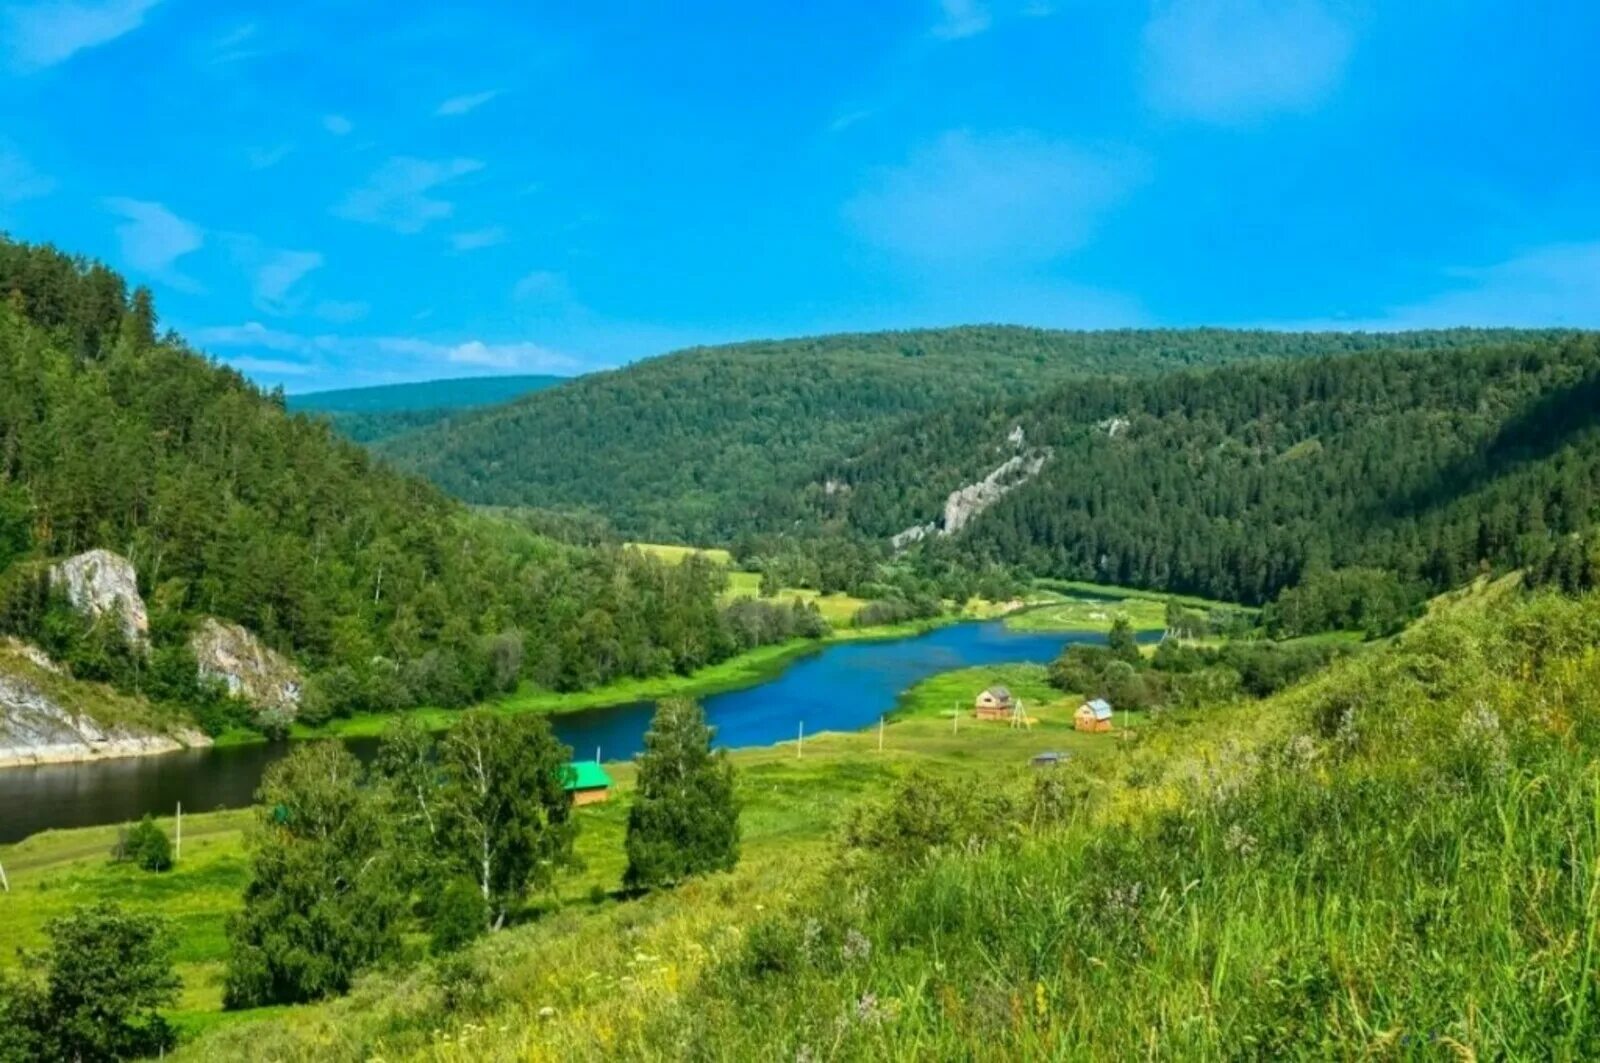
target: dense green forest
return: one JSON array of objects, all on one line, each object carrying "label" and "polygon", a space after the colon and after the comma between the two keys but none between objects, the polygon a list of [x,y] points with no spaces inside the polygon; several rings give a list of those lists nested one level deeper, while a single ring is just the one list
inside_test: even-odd
[{"label": "dense green forest", "polygon": [[341,389],[286,396],[286,407],[292,412],[315,414],[332,425],[341,435],[361,443],[372,443],[439,423],[459,411],[501,404],[527,394],[559,385],[567,379],[559,376],[526,374],[488,377],[463,378]]},{"label": "dense green forest", "polygon": [[1378,349],[1439,349],[1480,343],[1492,334],[1468,330],[1391,335],[1247,332],[1218,330],[1069,332],[1007,327],[966,328],[833,336],[689,350],[586,377],[499,408],[470,412],[379,444],[379,453],[470,502],[599,512],[629,538],[702,544],[726,542],[743,532],[771,530],[771,494],[800,493],[815,468],[845,459],[881,432],[921,435],[926,424],[979,403],[1017,400],[1073,379]]},{"label": "dense green forest", "polygon": [[[284,401],[189,348],[173,332],[159,338],[148,291],[129,292],[116,273],[43,247],[0,240],[0,628],[45,644],[123,686],[182,701],[193,696],[193,658],[185,659],[187,633],[203,614],[237,621],[315,672],[306,709],[315,714],[428,703],[459,706],[528,679],[566,690],[618,678],[690,670],[734,654],[752,629],[748,617],[726,618],[717,605],[725,574],[706,563],[665,566],[634,551],[580,548],[543,537],[513,517],[473,514],[421,480],[388,470],[318,421],[285,412]],[[131,558],[150,608],[153,651],[148,658],[105,646],[106,630],[73,630],[42,575],[47,562],[99,546]],[[780,623],[758,626],[784,637],[791,612],[776,605]]]},{"label": "dense green forest", "polygon": [[[784,519],[879,539],[939,516],[947,493],[994,468],[1016,449],[1006,436],[1020,425],[1030,446],[1051,451],[1038,476],[1007,494],[957,534],[920,547],[927,555],[1018,566],[1037,574],[1154,587],[1258,604],[1313,576],[1319,596],[1376,600],[1398,583],[1438,589],[1460,584],[1488,565],[1537,565],[1562,536],[1589,527],[1600,499],[1600,432],[1591,417],[1600,393],[1600,340],[1593,334],[1552,333],[1456,351],[1371,353],[1263,363],[1132,379],[1094,379],[1059,387],[1035,399],[973,406],[926,417],[913,434],[887,430],[857,455],[821,467],[799,507],[774,496],[769,510]],[[1353,566],[1369,570],[1389,587],[1319,575]]]}]

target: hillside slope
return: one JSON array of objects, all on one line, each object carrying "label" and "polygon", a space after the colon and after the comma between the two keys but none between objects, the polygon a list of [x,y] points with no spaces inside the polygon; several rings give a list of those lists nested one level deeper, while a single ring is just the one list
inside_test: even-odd
[{"label": "hillside slope", "polygon": [[800,489],[811,470],[852,453],[879,431],[920,432],[923,419],[952,408],[1031,395],[1068,379],[1360,350],[1449,348],[1483,341],[1484,333],[1461,331],[1378,336],[1365,334],[1232,332],[1222,330],[1069,332],[1003,327],[966,328],[850,335],[694,349],[591,375],[496,409],[472,412],[380,444],[379,453],[470,502],[598,511],[630,538],[673,542],[724,543],[744,531],[769,530],[768,493]]},{"label": "hillside slope", "polygon": [[459,411],[501,404],[527,394],[562,384],[567,378],[548,375],[510,375],[489,377],[460,378],[332,390],[286,396],[286,407],[292,412],[312,414],[330,423],[342,435],[360,443],[369,443],[433,425]]},{"label": "hillside slope", "polygon": [[[125,691],[191,705],[207,700],[189,639],[208,616],[239,625],[313,672],[306,709],[316,714],[468,703],[528,680],[561,689],[698,667],[734,653],[737,638],[718,611],[721,576],[704,566],[664,566],[635,552],[570,548],[539,537],[514,520],[475,515],[424,481],[392,471],[318,422],[287,414],[279,400],[189,348],[173,333],[158,340],[151,298],[102,267],[41,247],[0,240],[0,632],[38,643],[80,677],[111,681]],[[48,577],[52,561],[101,547],[130,560],[149,612],[149,646],[130,646],[114,624],[89,623],[68,609]]]},{"label": "hillside slope", "polygon": [[[901,784],[868,740],[818,766],[774,754],[742,775],[753,803],[779,801],[791,812],[795,851],[753,851],[738,870],[640,898],[570,906],[421,972],[374,976],[349,998],[209,1033],[180,1053],[186,1058],[423,1059],[1390,1058],[1593,1058],[1600,1046],[1592,963],[1600,901],[1594,757],[1600,742],[1600,697],[1592,648],[1600,636],[1600,599],[1499,597],[1447,607],[1412,632],[1265,702],[1178,711],[1131,732],[1108,758],[1083,757],[1046,773],[1017,760],[938,786]],[[838,793],[866,806],[852,830]]]},{"label": "hillside slope", "polygon": [[[805,507],[790,518],[817,528],[841,528],[883,541],[911,527],[933,524],[927,549],[1024,566],[1037,575],[1139,585],[1259,604],[1314,570],[1364,565],[1443,590],[1475,575],[1480,562],[1512,567],[1536,564],[1560,536],[1592,525],[1600,498],[1600,430],[1592,415],[1600,390],[1600,336],[1556,333],[1458,351],[1358,354],[1131,379],[1076,382],[1030,400],[984,404],[927,417],[914,434],[885,431],[855,455],[814,470]],[[1034,474],[962,513],[964,524],[952,535],[945,509],[952,496],[1021,453],[1045,456]]]}]

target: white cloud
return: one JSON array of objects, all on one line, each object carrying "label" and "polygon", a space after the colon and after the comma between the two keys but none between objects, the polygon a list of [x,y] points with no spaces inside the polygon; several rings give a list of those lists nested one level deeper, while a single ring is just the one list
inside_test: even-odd
[{"label": "white cloud", "polygon": [[509,238],[506,230],[498,225],[476,230],[461,232],[452,235],[450,239],[453,249],[459,252],[468,252],[504,243]]},{"label": "white cloud", "polygon": [[1427,328],[1462,326],[1503,327],[1600,327],[1600,241],[1553,244],[1538,247],[1495,265],[1452,269],[1446,274],[1454,283],[1436,295],[1413,304],[1393,308],[1386,316],[1388,327]]},{"label": "white cloud", "polygon": [[0,203],[10,204],[47,195],[55,188],[55,182],[52,178],[38,173],[26,158],[0,139]]},{"label": "white cloud", "polygon": [[12,68],[24,72],[35,71],[61,63],[80,51],[107,43],[136,29],[159,0],[49,0],[39,3],[11,6],[4,13],[4,41]]},{"label": "white cloud", "polygon": [[[303,335],[272,328],[253,321],[239,325],[206,327],[190,331],[199,345],[296,355],[314,362],[331,358],[371,367],[380,359],[397,357],[440,368],[454,366],[558,372],[571,372],[581,367],[576,359],[532,342],[491,343],[473,339],[453,343],[412,337],[381,336],[349,337],[329,334]],[[242,365],[242,358],[231,357],[231,364]]]},{"label": "white cloud", "polygon": [[314,311],[316,316],[327,321],[340,324],[354,322],[366,316],[370,310],[370,305],[364,302],[325,300],[318,303]]},{"label": "white cloud", "polygon": [[336,114],[327,114],[322,119],[322,127],[330,134],[336,136],[345,136],[351,133],[354,127],[350,119],[342,115]]},{"label": "white cloud", "polygon": [[307,338],[290,332],[269,328],[259,322],[249,322],[241,325],[205,327],[193,330],[190,334],[197,344],[230,347],[248,347],[288,353],[314,351],[315,343]]},{"label": "white cloud", "polygon": [[558,302],[563,303],[571,301],[572,296],[568,280],[561,273],[545,270],[536,270],[525,275],[516,282],[513,289],[513,297],[520,301]]},{"label": "white cloud", "polygon": [[278,250],[269,253],[256,269],[254,279],[254,300],[257,307],[270,313],[280,314],[292,311],[291,289],[307,274],[323,265],[323,256],[318,252]]},{"label": "white cloud", "polygon": [[227,361],[232,367],[248,374],[257,374],[277,376],[301,376],[314,372],[314,367],[306,364],[279,359],[268,359],[249,356],[237,356]]},{"label": "white cloud", "polygon": [[940,20],[933,29],[934,35],[944,39],[959,39],[977,35],[989,29],[992,22],[992,16],[987,4],[979,0],[939,0]]},{"label": "white cloud", "polygon": [[827,131],[831,133],[839,133],[870,117],[875,113],[875,109],[869,108],[859,108],[841,112],[828,124]]},{"label": "white cloud", "polygon": [[1281,111],[1302,111],[1317,105],[1339,85],[1352,45],[1352,31],[1319,0],[1165,0],[1146,25],[1143,40],[1146,89],[1155,106],[1174,114],[1223,124],[1248,122]]},{"label": "white cloud", "polygon": [[454,203],[431,197],[427,194],[442,184],[483,169],[483,162],[462,158],[434,161],[405,156],[389,158],[361,187],[354,190],[334,208],[334,214],[347,219],[386,227],[403,234],[416,234],[432,222],[453,216]]},{"label": "white cloud", "polygon": [[466,114],[502,95],[502,90],[496,89],[470,94],[458,95],[445,100],[439,104],[434,113],[441,117],[452,117]]},{"label": "white cloud", "polygon": [[294,149],[293,144],[282,144],[265,148],[245,148],[245,159],[248,166],[255,170],[269,169],[284,160]]},{"label": "white cloud", "polygon": [[181,290],[200,291],[200,284],[175,269],[178,259],[200,248],[204,242],[204,231],[197,226],[177,216],[160,203],[113,196],[103,201],[104,206],[126,220],[115,228],[121,244],[123,261],[128,267]]},{"label": "white cloud", "polygon": [[1048,262],[1086,243],[1102,216],[1144,181],[1145,167],[1140,158],[1124,153],[1098,153],[1028,134],[981,137],[955,131],[916,152],[903,166],[883,169],[845,206],[845,213],[867,239],[888,251],[932,265],[1002,264],[1012,268]]}]

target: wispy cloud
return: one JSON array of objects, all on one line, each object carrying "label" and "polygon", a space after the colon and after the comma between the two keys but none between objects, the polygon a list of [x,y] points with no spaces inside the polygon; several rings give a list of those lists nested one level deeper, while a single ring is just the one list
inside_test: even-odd
[{"label": "wispy cloud", "polygon": [[393,336],[348,337],[330,334],[304,335],[273,328],[254,321],[238,325],[206,327],[190,331],[198,345],[243,351],[227,360],[242,367],[250,351],[297,356],[304,371],[312,371],[319,359],[331,357],[356,361],[370,367],[386,359],[399,359],[434,367],[465,366],[486,369],[570,372],[581,368],[577,359],[532,342],[495,343],[474,339],[452,342],[413,337]]},{"label": "wispy cloud", "polygon": [[294,149],[294,145],[285,143],[268,147],[253,147],[245,149],[245,160],[250,169],[261,170],[271,168],[285,159]]},{"label": "wispy cloud", "polygon": [[939,0],[940,19],[933,28],[933,35],[948,40],[967,38],[984,32],[990,28],[993,18],[988,4],[980,0]]},{"label": "wispy cloud", "polygon": [[836,115],[826,128],[829,133],[839,133],[872,116],[876,112],[871,108],[856,108],[843,111]]},{"label": "wispy cloud", "polygon": [[336,114],[327,114],[322,119],[322,125],[325,131],[332,135],[343,137],[353,132],[354,126],[350,119],[342,115]]},{"label": "wispy cloud", "polygon": [[1551,244],[1533,248],[1502,262],[1482,267],[1461,267],[1447,271],[1445,289],[1424,300],[1395,308],[1384,315],[1390,327],[1423,328],[1460,326],[1600,328],[1600,240],[1595,241]]},{"label": "wispy cloud", "polygon": [[474,230],[455,233],[450,238],[453,249],[458,252],[468,252],[504,243],[509,238],[506,230],[498,225]]},{"label": "wispy cloud", "polygon": [[214,65],[224,65],[248,60],[266,54],[266,50],[259,45],[259,25],[253,21],[239,24],[210,41],[206,46],[208,61]]},{"label": "wispy cloud", "polygon": [[453,96],[441,102],[434,112],[436,116],[449,117],[464,115],[495,99],[502,94],[502,90],[496,89],[476,93]]},{"label": "wispy cloud", "polygon": [[177,270],[177,260],[203,246],[205,234],[201,228],[177,216],[161,203],[113,196],[103,201],[104,206],[126,220],[115,228],[120,241],[123,261],[129,268],[181,290],[195,292],[202,290],[198,282]]},{"label": "wispy cloud", "polygon": [[1099,152],[1025,133],[981,137],[957,130],[916,152],[904,165],[880,170],[845,207],[846,215],[868,240],[893,253],[934,266],[1005,263],[1014,268],[1052,260],[1086,243],[1103,215],[1144,181],[1146,168],[1140,157],[1124,152]]},{"label": "wispy cloud", "polygon": [[13,204],[49,194],[55,188],[55,180],[36,171],[26,158],[4,141],[0,139],[0,204]]},{"label": "wispy cloud", "polygon": [[253,281],[254,302],[258,309],[277,314],[292,312],[295,302],[291,297],[291,291],[301,279],[324,264],[323,256],[319,252],[284,250],[276,250],[269,253],[256,269]]},{"label": "wispy cloud", "polygon": [[315,315],[323,320],[338,324],[350,323],[361,319],[369,313],[371,307],[367,302],[350,301],[324,300],[318,303],[314,311]]},{"label": "wispy cloud", "polygon": [[1222,124],[1248,122],[1277,112],[1305,110],[1317,105],[1339,85],[1353,42],[1352,29],[1318,0],[1167,0],[1159,5],[1143,31],[1146,90],[1154,105],[1170,113]]},{"label": "wispy cloud", "polygon": [[45,2],[10,6],[3,13],[5,49],[13,70],[31,72],[61,63],[81,51],[110,42],[140,27],[148,13],[160,0],[49,0]]},{"label": "wispy cloud", "polygon": [[535,270],[521,277],[514,285],[512,295],[515,300],[527,302],[564,303],[571,301],[572,295],[569,283],[564,275],[558,272],[547,270]]},{"label": "wispy cloud", "polygon": [[413,234],[421,231],[430,223],[452,217],[455,204],[428,194],[444,184],[482,169],[484,164],[477,160],[462,158],[434,161],[406,156],[397,156],[389,159],[361,186],[351,192],[333,209],[336,215],[350,220],[382,226],[403,234]]}]

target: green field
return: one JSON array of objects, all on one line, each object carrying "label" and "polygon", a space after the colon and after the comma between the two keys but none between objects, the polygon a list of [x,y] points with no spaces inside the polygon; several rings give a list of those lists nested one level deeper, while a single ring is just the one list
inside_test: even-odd
[{"label": "green field", "polygon": [[[912,687],[883,729],[881,752],[879,730],[808,735],[802,748],[793,742],[731,754],[739,770],[746,875],[790,874],[833,837],[845,809],[915,765],[955,776],[980,766],[1012,779],[1026,775],[1028,757],[1045,750],[1068,751],[1085,762],[1111,755],[1116,736],[1079,734],[1071,729],[1071,714],[1080,700],[1047,687],[1041,665],[1000,665],[949,672]],[[178,1018],[190,1032],[250,1016],[224,1016],[219,1010],[227,917],[237,906],[248,876],[243,834],[253,812],[239,811],[185,816],[182,860],[172,873],[154,874],[108,860],[117,827],[48,832],[0,850],[0,860],[11,878],[12,893],[0,895],[0,940],[24,949],[42,945],[44,922],[84,904],[111,898],[136,909],[161,912],[173,920],[180,939],[178,962],[184,988]],[[627,798],[633,784],[632,763],[607,765],[619,788],[612,802],[581,808],[578,851],[584,869],[559,881],[556,909],[581,913],[593,904],[592,890],[615,891],[620,887]],[[978,691],[998,681],[1011,685],[1038,722],[1028,730],[973,720],[968,710]],[[20,962],[15,948],[0,950],[0,966]],[[958,730],[951,727],[951,707],[964,706]],[[171,834],[171,819],[157,821]],[[549,906],[541,899],[532,915]]]}]

